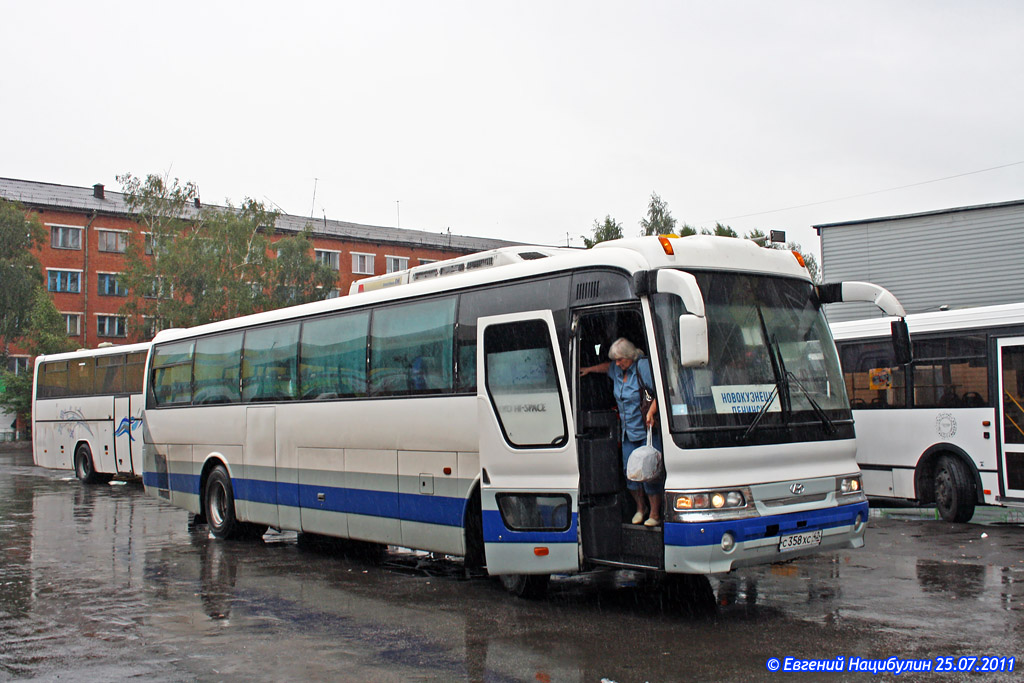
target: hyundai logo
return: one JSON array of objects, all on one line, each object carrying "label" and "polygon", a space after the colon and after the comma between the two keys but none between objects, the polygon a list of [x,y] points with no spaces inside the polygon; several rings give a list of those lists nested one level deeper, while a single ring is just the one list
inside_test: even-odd
[{"label": "hyundai logo", "polygon": [[801,483],[797,483],[793,484],[789,487],[789,489],[793,495],[799,495],[803,493],[806,487]]}]

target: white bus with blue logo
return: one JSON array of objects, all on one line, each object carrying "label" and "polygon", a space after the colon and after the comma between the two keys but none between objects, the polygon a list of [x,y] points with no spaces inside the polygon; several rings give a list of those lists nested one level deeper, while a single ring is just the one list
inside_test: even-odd
[{"label": "white bus with blue logo", "polygon": [[36,358],[33,385],[32,430],[33,454],[35,464],[43,467],[74,470],[78,478],[85,484],[107,483],[116,475],[134,478],[142,477],[142,443],[143,377],[149,342],[40,356]]},{"label": "white bus with blue logo", "polygon": [[[220,538],[261,536],[268,527],[411,548],[465,558],[467,567],[485,567],[517,595],[541,594],[551,575],[607,567],[684,574],[708,574],[862,545],[868,511],[855,458],[854,429],[836,350],[820,306],[839,300],[873,300],[891,315],[903,312],[889,292],[861,282],[815,287],[797,256],[733,238],[667,236],[608,241],[591,250],[512,246],[360,281],[346,297],[156,335],[146,370],[144,483],[148,492],[194,513]],[[653,370],[666,477],[663,524],[636,524],[623,470],[618,416],[609,376],[578,371],[607,360],[608,345],[622,336],[646,352]]]}]

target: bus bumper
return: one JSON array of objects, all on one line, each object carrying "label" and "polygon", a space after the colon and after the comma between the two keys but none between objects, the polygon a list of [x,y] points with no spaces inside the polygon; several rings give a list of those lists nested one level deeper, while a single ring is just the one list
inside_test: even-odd
[{"label": "bus bumper", "polygon": [[[868,502],[861,502],[841,506],[797,513],[766,516],[717,522],[664,523],[665,567],[667,572],[697,574],[724,573],[740,567],[778,562],[809,554],[862,547],[868,516]],[[820,543],[780,551],[782,539],[796,535],[813,534],[821,530]]]}]

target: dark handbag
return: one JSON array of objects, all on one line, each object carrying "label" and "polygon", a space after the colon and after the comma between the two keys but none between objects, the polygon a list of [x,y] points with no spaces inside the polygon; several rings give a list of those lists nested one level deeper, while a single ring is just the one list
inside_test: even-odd
[{"label": "dark handbag", "polygon": [[654,401],[654,397],[653,392],[646,385],[643,379],[638,362],[637,367],[637,376],[641,391],[640,410],[641,408],[641,417],[646,423],[646,418],[651,406]]}]

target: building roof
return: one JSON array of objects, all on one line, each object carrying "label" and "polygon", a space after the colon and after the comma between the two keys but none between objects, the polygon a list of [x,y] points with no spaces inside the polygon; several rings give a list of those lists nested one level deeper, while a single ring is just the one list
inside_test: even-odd
[{"label": "building roof", "polygon": [[1024,206],[1024,199],[1004,202],[949,208],[918,213],[871,218],[840,222],[813,225],[812,227],[820,234],[822,229],[829,228],[859,225],[897,220],[940,215],[980,210],[1018,206]]},{"label": "building roof", "polygon": [[[398,228],[367,225],[324,218],[314,219],[286,214],[280,214],[275,228],[285,232],[299,232],[309,223],[312,227],[314,235],[364,242],[403,244],[408,246],[471,252],[487,250],[507,246],[517,246],[519,242]],[[7,178],[0,178],[0,197],[18,202],[32,208],[62,209],[71,211],[132,217],[123,194],[104,189],[102,199],[95,196],[93,187],[80,187]],[[189,206],[187,211],[193,215],[197,209]]]}]

